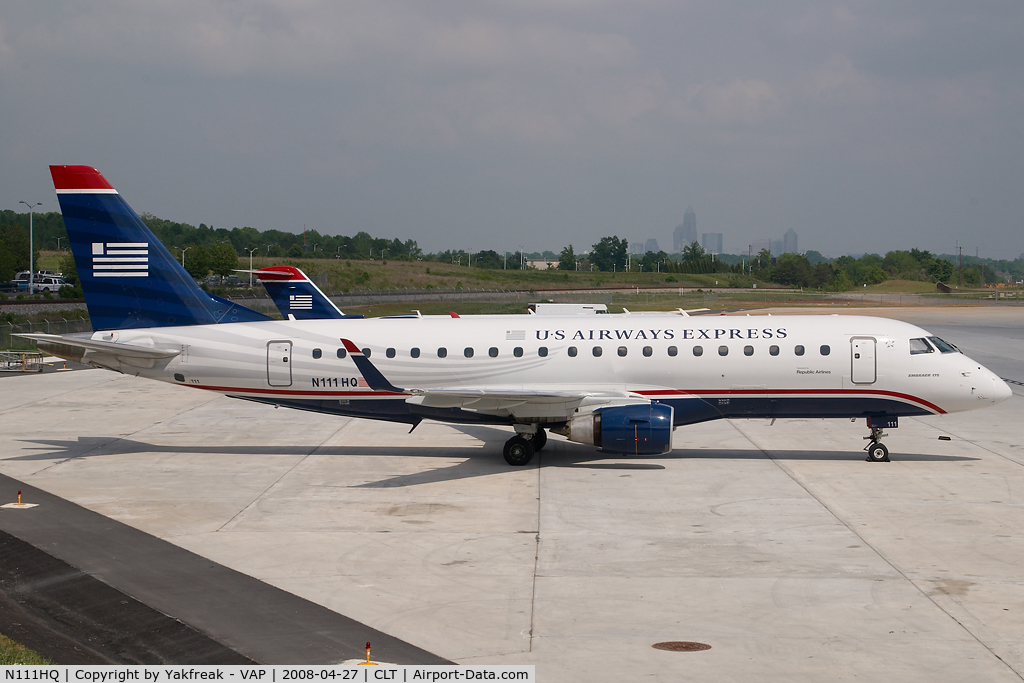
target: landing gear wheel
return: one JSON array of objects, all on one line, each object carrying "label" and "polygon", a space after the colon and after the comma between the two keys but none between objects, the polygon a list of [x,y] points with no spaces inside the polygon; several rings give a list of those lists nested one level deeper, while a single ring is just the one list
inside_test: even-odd
[{"label": "landing gear wheel", "polygon": [[886,446],[879,442],[870,443],[867,451],[868,453],[867,462],[890,462]]},{"label": "landing gear wheel", "polygon": [[523,466],[529,463],[535,452],[533,441],[517,435],[508,440],[504,445],[503,454],[507,463],[513,466]]},{"label": "landing gear wheel", "polygon": [[547,436],[545,430],[539,427],[532,440],[535,452],[541,451],[547,443]]}]

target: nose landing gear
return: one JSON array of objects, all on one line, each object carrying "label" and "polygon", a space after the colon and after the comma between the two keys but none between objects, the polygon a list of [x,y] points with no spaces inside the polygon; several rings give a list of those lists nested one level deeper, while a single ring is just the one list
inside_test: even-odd
[{"label": "nose landing gear", "polygon": [[864,448],[868,455],[866,459],[869,462],[890,462],[887,447],[880,442],[881,438],[888,435],[883,433],[883,429],[887,427],[896,428],[898,424],[896,417],[886,417],[867,417],[867,425],[870,430],[871,434],[863,438],[869,441],[868,445]]}]

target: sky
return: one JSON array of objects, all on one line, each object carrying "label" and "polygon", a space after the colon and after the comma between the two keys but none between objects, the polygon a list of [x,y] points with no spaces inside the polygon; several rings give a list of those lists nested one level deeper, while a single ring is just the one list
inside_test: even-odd
[{"label": "sky", "polygon": [[966,253],[1011,259],[1024,252],[1024,2],[876,1],[500,0],[471,2],[406,0],[178,0],[174,2],[5,0],[0,15],[0,208],[19,209],[18,200],[43,201],[43,210],[58,210],[47,164],[84,164],[97,167],[137,211],[187,223],[343,234],[415,239],[424,250],[584,250],[607,234],[672,247],[672,231],[692,205],[700,232],[722,232],[726,252],[746,252],[749,243],[797,231],[800,249],[833,255],[917,248],[951,254],[958,241]]}]

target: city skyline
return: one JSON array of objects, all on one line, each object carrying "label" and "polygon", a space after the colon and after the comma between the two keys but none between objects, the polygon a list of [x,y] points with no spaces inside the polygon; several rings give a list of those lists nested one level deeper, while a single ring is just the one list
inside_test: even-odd
[{"label": "city skyline", "polygon": [[985,0],[973,3],[779,3],[770,12],[750,3],[416,3],[339,3],[317,0],[287,6],[246,2],[131,3],[7,0],[0,28],[0,111],[5,133],[0,139],[0,208],[14,209],[22,199],[56,211],[47,164],[95,165],[136,209],[181,222],[301,231],[304,224],[332,234],[367,233],[417,241],[431,252],[466,243],[513,250],[526,243],[554,251],[566,244],[588,245],[615,233],[673,246],[673,231],[690,204],[699,212],[698,232],[722,232],[728,252],[794,228],[804,249],[838,253],[917,248],[949,253],[959,243],[988,257],[1024,251],[1024,7]]}]

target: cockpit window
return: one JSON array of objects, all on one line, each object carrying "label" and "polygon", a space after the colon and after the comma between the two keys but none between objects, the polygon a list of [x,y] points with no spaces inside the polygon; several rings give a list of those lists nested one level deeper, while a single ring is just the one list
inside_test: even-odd
[{"label": "cockpit window", "polygon": [[960,351],[955,346],[935,336],[931,336],[927,338],[942,353],[957,353]]},{"label": "cockpit window", "polygon": [[924,338],[914,338],[910,340],[910,354],[913,355],[931,353],[935,351]]}]

